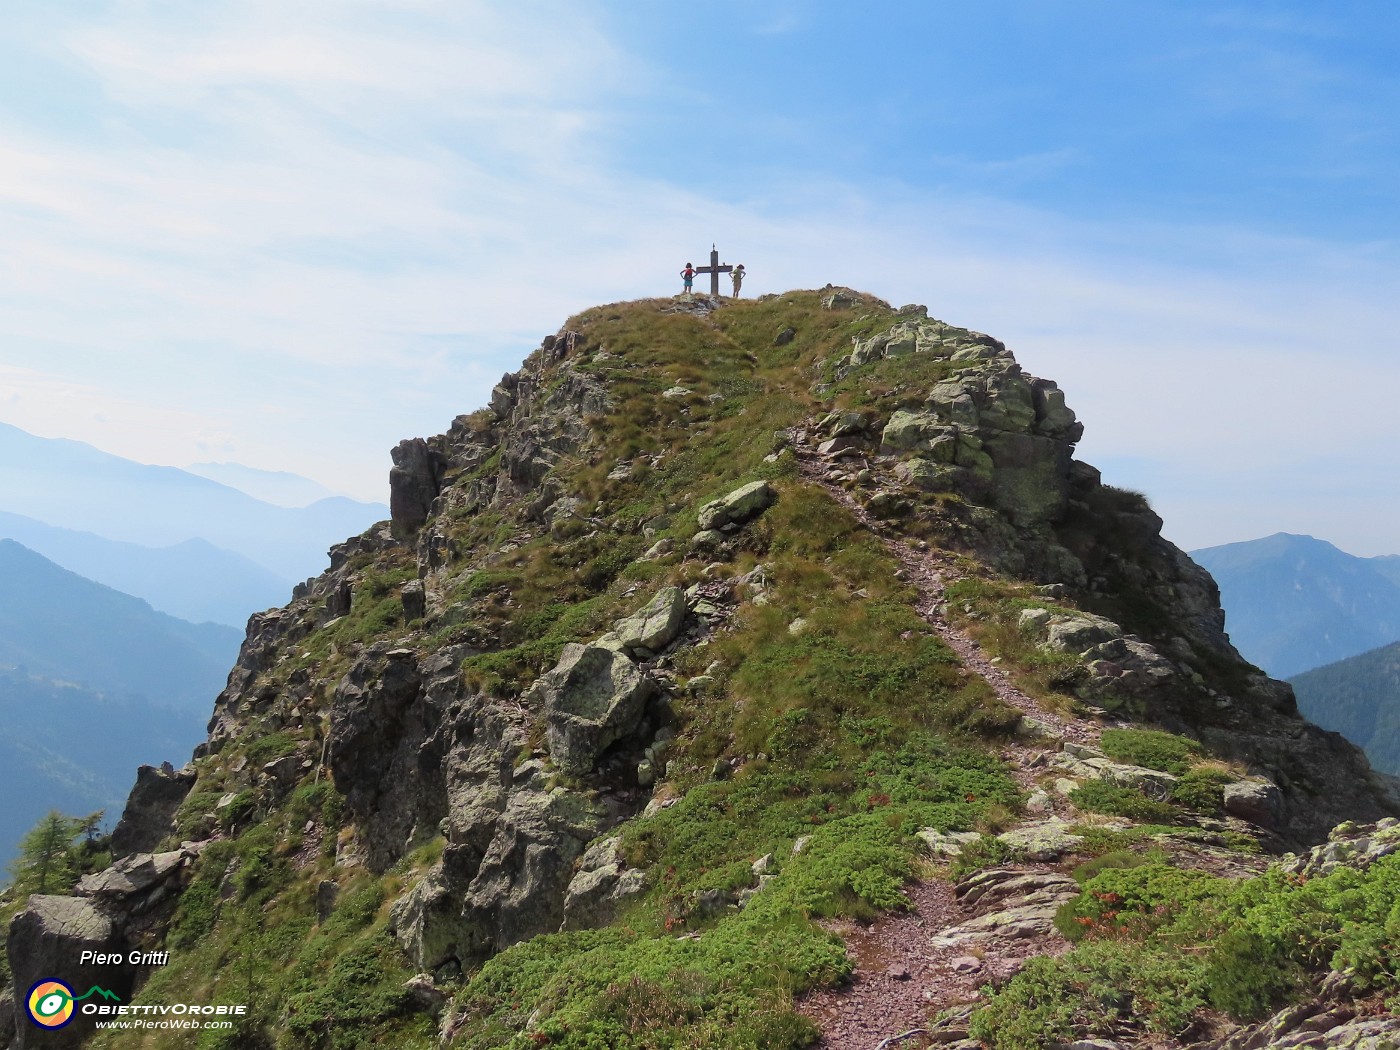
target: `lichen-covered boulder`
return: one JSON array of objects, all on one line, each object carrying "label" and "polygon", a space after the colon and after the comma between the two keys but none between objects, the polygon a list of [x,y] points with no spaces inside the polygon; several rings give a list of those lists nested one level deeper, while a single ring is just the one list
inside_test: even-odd
[{"label": "lichen-covered boulder", "polygon": [[1062,652],[1079,654],[1097,645],[1122,636],[1122,630],[1116,623],[1103,617],[1084,613],[1071,616],[1055,616],[1048,622],[1045,643],[1048,648]]},{"label": "lichen-covered boulder", "polygon": [[677,637],[684,621],[687,605],[684,592],[681,588],[672,586],[660,590],[646,606],[617,623],[613,632],[623,647],[630,650],[642,648],[654,651],[662,649]]},{"label": "lichen-covered boulder", "polygon": [[1026,824],[996,836],[1001,843],[1032,860],[1048,860],[1056,858],[1075,849],[1083,843],[1083,837],[1071,833],[1067,822],[1053,817],[1042,821]]},{"label": "lichen-covered boulder", "polygon": [[777,491],[767,481],[756,481],[740,487],[720,498],[702,506],[698,513],[697,524],[701,531],[722,529],[726,526],[740,524],[761,513],[777,500]]},{"label": "lichen-covered boulder", "polygon": [[634,731],[641,720],[647,702],[656,692],[655,684],[623,652],[601,646],[571,643],[565,647],[557,666],[540,678],[526,695],[527,706],[545,711],[547,745],[555,764],[564,772],[575,776],[588,773],[606,747]]}]

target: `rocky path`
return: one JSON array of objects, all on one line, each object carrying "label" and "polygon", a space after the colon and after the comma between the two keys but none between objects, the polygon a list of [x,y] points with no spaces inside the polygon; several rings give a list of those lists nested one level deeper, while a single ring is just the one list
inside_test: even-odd
[{"label": "rocky path", "polygon": [[810,447],[805,440],[807,432],[799,430],[793,434],[793,448],[802,478],[820,486],[869,530],[899,562],[904,580],[918,590],[918,613],[957,655],[967,669],[983,678],[1000,699],[1041,723],[1056,735],[1081,743],[1095,743],[1098,734],[1090,727],[1045,710],[1031,697],[1015,686],[1008,676],[989,659],[976,641],[948,621],[941,611],[948,584],[966,578],[967,574],[947,552],[929,546],[919,547],[892,533],[887,524],[874,517],[838,482],[846,475],[838,464]]},{"label": "rocky path", "polygon": [[[804,999],[798,1008],[819,1026],[823,1050],[891,1050],[935,1045],[969,1049],[980,1045],[969,1040],[960,1025],[979,996],[980,985],[1012,976],[1031,956],[1061,954],[1069,946],[1053,927],[1052,916],[1060,904],[1078,891],[1073,881],[1045,866],[1027,863],[978,873],[956,887],[944,880],[919,881],[906,888],[911,908],[886,914],[868,927],[852,923],[835,924],[856,966],[852,979],[841,987],[818,990]],[[1097,742],[1097,730],[1043,709],[988,658],[978,643],[942,615],[948,585],[969,575],[954,556],[932,547],[909,542],[872,515],[839,483],[850,475],[840,465],[809,446],[808,432],[799,429],[790,434],[801,477],[825,490],[876,537],[899,563],[902,579],[917,590],[919,615],[957,655],[966,670],[981,677],[1001,700],[1040,723],[1050,735],[1086,744]],[[1046,753],[1023,741],[1006,743],[1001,753],[1023,790],[1036,787],[1035,767]],[[962,1006],[951,1021],[935,1027],[933,1020],[940,1012]]]}]

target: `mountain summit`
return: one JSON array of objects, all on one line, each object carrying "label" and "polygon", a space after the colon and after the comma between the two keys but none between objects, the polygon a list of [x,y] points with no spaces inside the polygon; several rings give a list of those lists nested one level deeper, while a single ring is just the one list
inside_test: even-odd
[{"label": "mountain summit", "polygon": [[[1215,582],[1169,542],[1143,496],[1109,486],[1073,453],[1083,429],[1054,382],[1027,375],[998,340],[843,288],[743,300],[651,300],[598,307],[573,318],[444,434],[394,448],[389,522],[333,548],[330,571],[300,587],[287,607],[256,616],[194,760],[183,771],[142,770],[114,840],[115,865],[82,877],[73,894],[16,901],[8,952],[16,992],[55,974],[84,989],[96,981],[135,1002],[245,1003],[227,1047],[683,1048],[887,1047],[924,1035],[945,1046],[1028,1049],[1092,1038],[1095,1046],[1276,1047],[1306,1024],[1342,1045],[1398,1030],[1352,1006],[1373,989],[1395,992],[1384,902],[1400,831],[1391,781],[1372,773],[1358,749],[1298,717],[1290,689],[1243,661],[1225,635]],[[71,964],[80,943],[171,952],[166,966],[85,972]],[[68,1045],[131,1046],[119,1033],[72,1025]],[[143,1046],[189,1046],[156,1032]]]}]

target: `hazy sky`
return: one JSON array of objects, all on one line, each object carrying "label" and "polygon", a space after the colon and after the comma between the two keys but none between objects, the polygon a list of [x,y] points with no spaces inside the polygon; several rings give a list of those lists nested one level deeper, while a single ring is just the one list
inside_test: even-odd
[{"label": "hazy sky", "polygon": [[154,463],[224,460],[301,473],[365,498],[385,499],[389,447],[482,405],[492,384],[572,312],[598,302],[672,293],[680,264],[718,245],[750,270],[746,294],[843,283],[1004,338],[1030,372],[1058,379],[1088,428],[1080,452],[1113,482],[1148,492],[1178,544],[1197,547],[1285,531],[1315,533],[1356,554],[1400,553],[1399,295],[1400,62],[1400,9],[1392,0],[1229,4],[1219,0],[845,3],[791,0],[681,4],[441,0],[79,0],[49,5],[20,0],[0,24],[0,421]]}]

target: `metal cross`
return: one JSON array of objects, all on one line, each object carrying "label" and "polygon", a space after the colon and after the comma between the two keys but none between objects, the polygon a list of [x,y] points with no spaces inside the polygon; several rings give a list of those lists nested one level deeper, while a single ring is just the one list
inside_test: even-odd
[{"label": "metal cross", "polygon": [[734,268],[728,264],[721,265],[719,261],[719,255],[713,243],[710,255],[710,265],[696,268],[696,273],[708,273],[711,277],[711,295],[717,298],[720,294],[719,279],[720,273],[730,273]]}]

